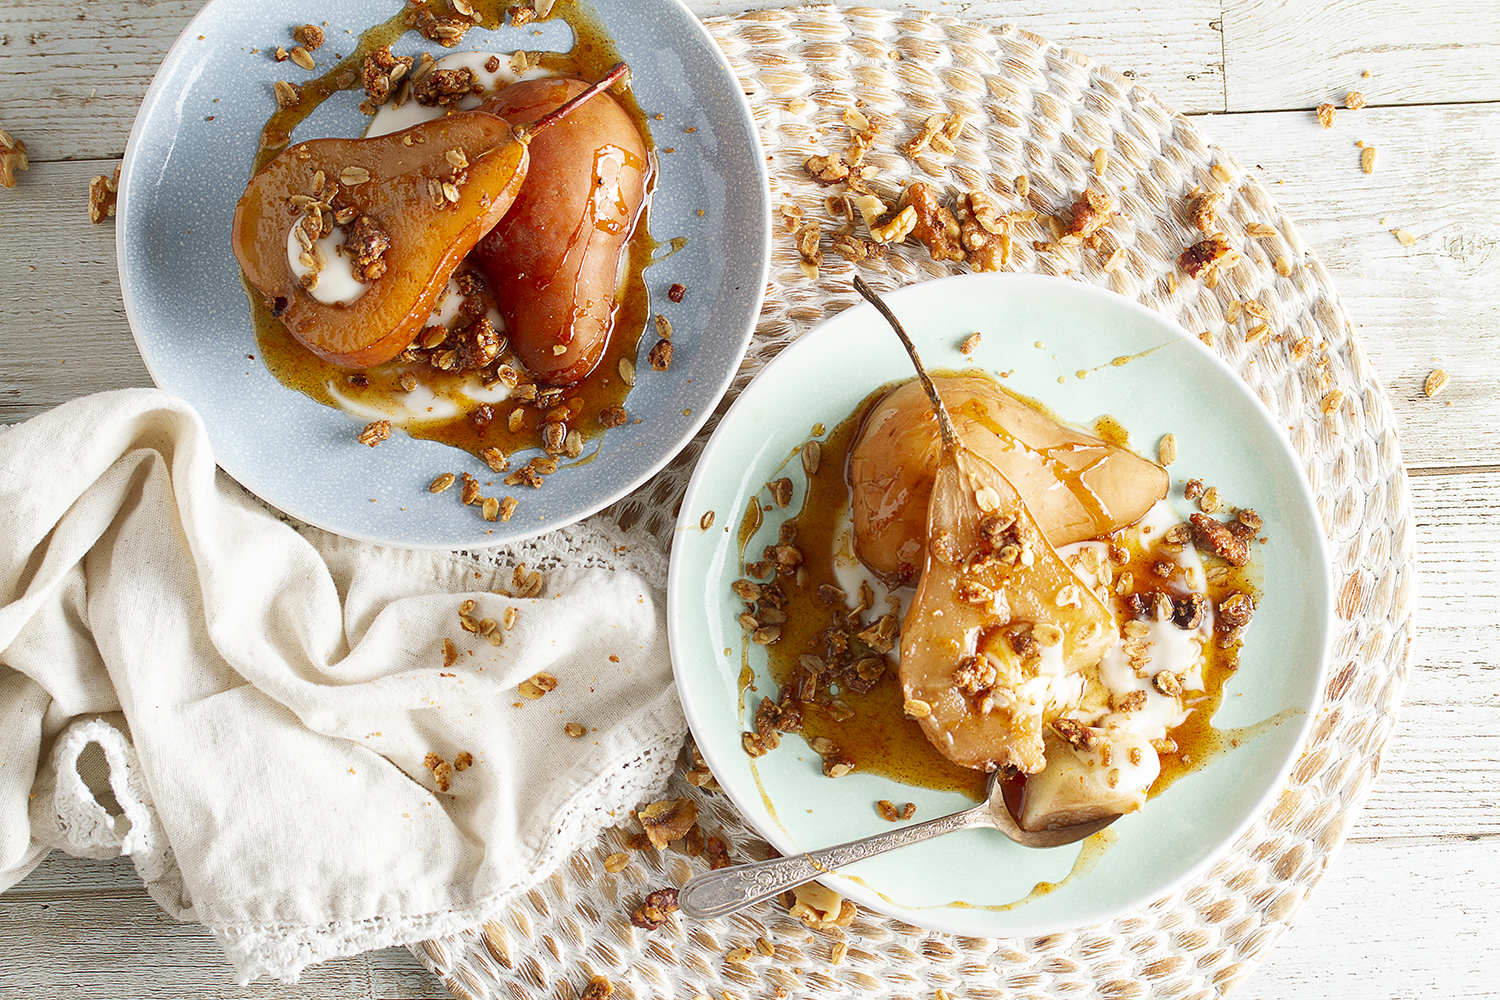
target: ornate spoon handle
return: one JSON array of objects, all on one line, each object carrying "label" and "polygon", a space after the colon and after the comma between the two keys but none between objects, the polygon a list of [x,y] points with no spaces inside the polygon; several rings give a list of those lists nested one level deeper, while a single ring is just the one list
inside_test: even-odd
[{"label": "ornate spoon handle", "polygon": [[995,825],[988,805],[981,805],[969,810],[809,853],[715,870],[693,878],[681,890],[678,901],[683,912],[692,919],[710,919],[730,914],[865,858],[961,829]]}]

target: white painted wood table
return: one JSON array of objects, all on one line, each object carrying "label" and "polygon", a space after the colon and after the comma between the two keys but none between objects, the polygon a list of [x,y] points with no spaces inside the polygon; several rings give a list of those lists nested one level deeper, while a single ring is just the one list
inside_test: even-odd
[{"label": "white painted wood table", "polygon": [[[1420,600],[1416,648],[1400,721],[1364,812],[1291,931],[1237,995],[1247,999],[1500,997],[1500,682],[1500,257],[1500,9],[1492,0],[1179,0],[935,3],[910,4],[994,23],[1013,21],[1133,76],[1254,169],[1329,268],[1395,408],[1415,506]],[[90,177],[113,169],[154,69],[202,0],[8,0],[0,6],[0,126],[28,143],[32,166],[14,190],[0,190],[0,422],[16,422],[87,392],[151,384],[126,324],[117,281],[113,225],[89,226],[85,207]],[[445,990],[405,950],[389,949],[312,968],[296,986],[238,986],[206,930],[167,918],[146,896],[129,862],[95,863],[55,856],[0,900],[0,997],[442,997]],[[1317,127],[1311,109],[1354,89],[1369,95],[1367,109],[1344,113],[1332,134]],[[1380,148],[1379,169],[1367,176],[1359,168],[1359,138]],[[1444,394],[1428,399],[1422,383],[1439,366],[1452,376]],[[695,2],[701,15],[737,12],[753,4]],[[1397,226],[1417,236],[1409,248],[1390,234]]]}]

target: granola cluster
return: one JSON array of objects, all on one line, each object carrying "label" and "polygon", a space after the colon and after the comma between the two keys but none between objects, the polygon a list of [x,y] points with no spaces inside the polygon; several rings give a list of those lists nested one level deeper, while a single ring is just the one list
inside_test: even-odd
[{"label": "granola cluster", "polygon": [[16,171],[29,169],[25,142],[12,137],[0,128],[0,186],[8,188],[14,187],[16,183]]}]

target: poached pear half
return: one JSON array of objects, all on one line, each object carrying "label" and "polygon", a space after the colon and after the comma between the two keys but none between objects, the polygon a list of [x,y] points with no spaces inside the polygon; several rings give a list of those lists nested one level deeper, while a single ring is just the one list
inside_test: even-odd
[{"label": "poached pear half", "polygon": [[[255,174],[235,210],[232,245],[247,280],[267,301],[291,334],[317,356],[343,367],[363,368],[385,363],[405,349],[427,321],[450,277],[471,249],[509,210],[528,172],[527,144],[508,120],[484,112],[469,110],[374,138],[327,138],[295,143]],[[320,213],[366,220],[386,238],[382,272],[350,303],[323,302],[310,293],[293,270],[287,249],[292,228],[304,219],[309,199],[321,203]]]},{"label": "poached pear half", "polygon": [[[1020,495],[1048,542],[1055,546],[1097,537],[1137,521],[1168,491],[1169,477],[1162,467],[1092,435],[1062,425],[1034,407],[1009,395],[992,379],[980,375],[932,378],[963,447],[1000,472]],[[872,409],[851,451],[848,469],[857,555],[868,567],[892,584],[908,582],[921,565],[932,485],[942,445],[934,409],[919,381],[913,380],[895,387]]]}]

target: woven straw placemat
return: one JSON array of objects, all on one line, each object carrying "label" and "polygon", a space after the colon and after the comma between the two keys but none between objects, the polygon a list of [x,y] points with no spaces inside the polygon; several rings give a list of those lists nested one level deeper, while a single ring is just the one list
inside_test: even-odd
[{"label": "woven straw placemat", "polygon": [[[1044,220],[1018,228],[1008,270],[1067,275],[1139,300],[1206,338],[1278,417],[1302,461],[1334,552],[1337,620],[1326,699],[1307,746],[1277,801],[1204,875],[1151,905],[1106,924],[1025,940],[972,939],[932,932],[866,911],[844,930],[810,931],[773,901],[724,920],[694,925],[677,914],[652,933],[632,927],[628,917],[649,890],[683,883],[707,864],[677,851],[626,851],[626,828],[609,830],[504,915],[465,934],[425,942],[413,949],[457,998],[570,998],[596,974],[608,977],[618,997],[776,996],[959,997],[1218,997],[1243,980],[1284,930],[1345,835],[1373,778],[1394,721],[1408,661],[1415,599],[1410,503],[1390,406],[1359,348],[1327,273],[1264,189],[1232,156],[1204,142],[1191,123],[1126,78],[1028,32],[903,11],[823,7],[754,12],[706,21],[744,85],[769,157],[775,206],[795,204],[810,218],[828,219],[826,195],[802,169],[806,156],[844,150],[850,133],[842,114],[856,103],[871,119],[890,124],[865,160],[879,170],[871,185],[890,196],[903,178],[925,178],[948,194],[983,187],[1006,209],[1022,209],[1013,179],[1027,175],[1029,207],[1043,214],[1063,212],[1090,182],[1112,193],[1129,223],[1115,226],[1103,246],[1050,254],[1031,245],[1052,239]],[[819,321],[859,301],[850,284],[856,265],[827,252],[818,280],[805,276],[789,232],[777,231],[765,308],[730,398],[779,350]],[[1180,250],[1200,238],[1187,207],[1193,188],[1222,193],[1217,225],[1245,255],[1211,290],[1176,267]],[[676,508],[712,423],[673,465],[606,515],[644,525],[668,544]],[[735,859],[762,859],[768,850],[724,798],[687,785],[679,766],[672,793],[696,798],[704,831],[725,837]],[[876,288],[887,289],[964,269],[931,260],[923,247],[910,242],[858,267]],[[899,148],[937,112],[961,114],[967,123],[951,156],[906,157]],[[612,875],[602,862],[617,851],[629,854],[629,866]],[[1094,177],[1097,149],[1105,150],[1104,176]]]}]

